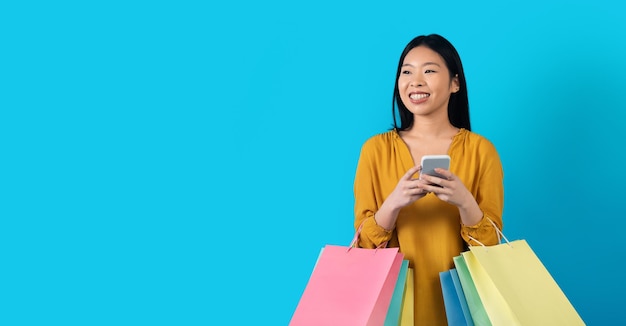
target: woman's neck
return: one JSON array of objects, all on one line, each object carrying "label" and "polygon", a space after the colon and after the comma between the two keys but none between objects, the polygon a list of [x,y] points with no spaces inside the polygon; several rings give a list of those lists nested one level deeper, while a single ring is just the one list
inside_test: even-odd
[{"label": "woman's neck", "polygon": [[412,138],[427,139],[446,138],[450,138],[458,133],[459,129],[455,127],[448,121],[436,121],[425,119],[415,119],[413,124],[411,128],[404,131],[405,135]]}]

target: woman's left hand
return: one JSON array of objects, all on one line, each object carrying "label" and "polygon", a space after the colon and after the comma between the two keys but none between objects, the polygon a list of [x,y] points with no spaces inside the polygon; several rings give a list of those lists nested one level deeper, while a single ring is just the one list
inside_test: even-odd
[{"label": "woman's left hand", "polygon": [[459,178],[448,170],[436,167],[435,172],[445,177],[441,178],[424,174],[419,177],[430,184],[421,184],[419,187],[436,195],[441,200],[460,207],[469,199],[474,200],[472,195]]}]

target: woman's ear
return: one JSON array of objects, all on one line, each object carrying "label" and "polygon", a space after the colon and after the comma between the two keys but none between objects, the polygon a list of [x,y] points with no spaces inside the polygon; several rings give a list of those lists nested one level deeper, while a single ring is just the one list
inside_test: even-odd
[{"label": "woman's ear", "polygon": [[452,78],[451,83],[452,94],[453,93],[457,93],[460,89],[460,82],[458,76],[458,74],[457,74]]}]

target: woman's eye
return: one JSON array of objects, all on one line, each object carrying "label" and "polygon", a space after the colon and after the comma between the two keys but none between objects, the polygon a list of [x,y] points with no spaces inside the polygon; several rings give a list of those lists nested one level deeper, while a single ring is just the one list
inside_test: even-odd
[{"label": "woman's eye", "polygon": [[406,70],[404,70],[400,72],[402,73],[400,74],[410,74],[410,71]]},{"label": "woman's eye", "polygon": [[426,73],[433,73],[437,71],[429,69],[424,72]]}]

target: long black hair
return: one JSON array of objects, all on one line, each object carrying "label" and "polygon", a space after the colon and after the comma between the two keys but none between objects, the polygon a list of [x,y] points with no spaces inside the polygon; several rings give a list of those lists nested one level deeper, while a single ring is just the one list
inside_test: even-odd
[{"label": "long black hair", "polygon": [[[455,127],[471,130],[470,124],[468,94],[465,77],[460,57],[453,45],[445,38],[437,34],[417,36],[407,44],[400,57],[396,75],[392,106],[392,111],[394,124],[393,128],[399,131],[407,130],[413,125],[414,117],[401,100],[398,87],[398,80],[405,57],[412,49],[418,46],[424,46],[436,52],[444,59],[450,74],[450,78],[457,76],[460,88],[457,92],[451,94],[448,105],[448,115],[450,123]],[[401,125],[397,126],[396,116],[396,106],[399,114]]]}]

